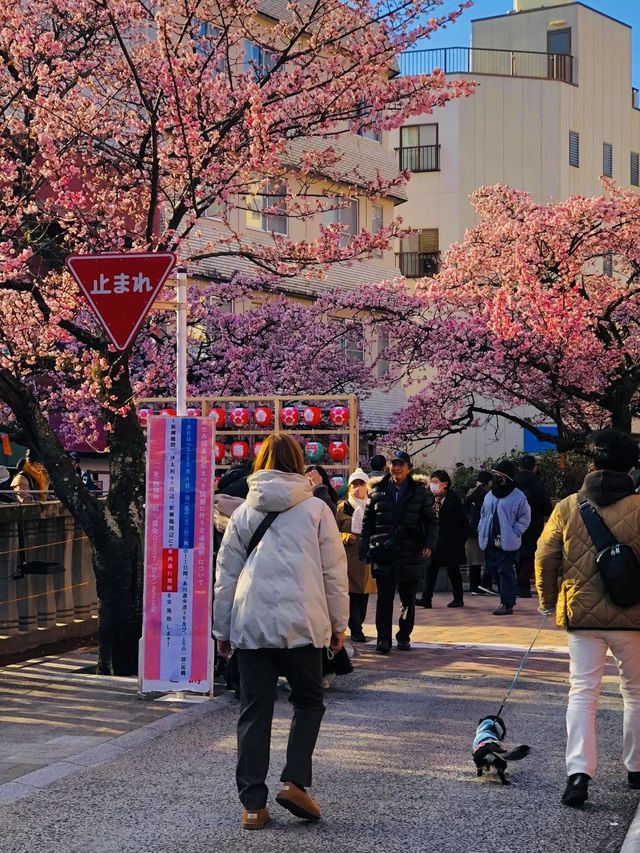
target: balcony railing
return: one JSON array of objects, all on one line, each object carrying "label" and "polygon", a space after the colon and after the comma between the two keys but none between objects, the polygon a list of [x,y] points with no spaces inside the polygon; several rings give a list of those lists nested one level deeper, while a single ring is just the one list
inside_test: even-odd
[{"label": "balcony railing", "polygon": [[431,172],[440,170],[440,145],[424,145],[422,146],[412,146],[395,149],[399,154],[399,169],[414,172]]},{"label": "balcony railing", "polygon": [[440,252],[401,252],[396,254],[396,263],[404,277],[409,278],[433,277],[439,271],[440,263]]},{"label": "balcony railing", "polygon": [[558,80],[569,83],[574,83],[574,57],[570,55],[527,51],[516,51],[461,47],[406,51],[400,57],[401,73],[405,76],[431,73],[438,68],[445,73],[462,74],[483,74]]}]

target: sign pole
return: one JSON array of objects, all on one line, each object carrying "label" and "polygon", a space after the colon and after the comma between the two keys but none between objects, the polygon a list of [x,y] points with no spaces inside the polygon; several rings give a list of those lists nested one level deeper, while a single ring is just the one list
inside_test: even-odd
[{"label": "sign pole", "polygon": [[175,303],[176,313],[176,412],[178,417],[185,417],[187,413],[186,408],[187,384],[187,331],[188,295],[187,272],[179,267],[176,273],[176,298]]}]

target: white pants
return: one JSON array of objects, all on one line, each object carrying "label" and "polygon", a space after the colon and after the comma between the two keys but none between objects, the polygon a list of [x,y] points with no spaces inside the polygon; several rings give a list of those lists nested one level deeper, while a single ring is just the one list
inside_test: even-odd
[{"label": "white pants", "polygon": [[610,649],[616,661],[620,676],[620,690],[624,706],[623,731],[623,760],[627,771],[640,772],[640,631],[592,630],[568,632],[570,660],[570,687],[566,719],[567,731],[566,763],[568,776],[577,773],[585,773],[594,778],[596,769],[596,715],[605,665],[607,650]]}]

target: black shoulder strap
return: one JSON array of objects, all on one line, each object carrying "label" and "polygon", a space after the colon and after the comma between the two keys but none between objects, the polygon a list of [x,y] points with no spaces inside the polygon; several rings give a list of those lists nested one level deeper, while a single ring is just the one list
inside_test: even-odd
[{"label": "black shoulder strap", "polygon": [[251,537],[247,551],[247,559],[251,554],[252,552],[257,546],[275,519],[281,512],[269,512],[260,523]]},{"label": "black shoulder strap", "polygon": [[579,500],[579,506],[581,515],[588,532],[597,551],[600,552],[606,548],[616,543],[617,541],[592,503],[586,497]]}]

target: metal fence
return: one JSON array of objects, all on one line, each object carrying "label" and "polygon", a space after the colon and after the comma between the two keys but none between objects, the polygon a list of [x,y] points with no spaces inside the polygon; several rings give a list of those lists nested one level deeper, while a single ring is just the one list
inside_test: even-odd
[{"label": "metal fence", "polygon": [[30,648],[70,636],[91,635],[97,628],[97,597],[88,539],[65,508],[57,500],[43,503],[18,505],[0,505],[0,655]]},{"label": "metal fence", "polygon": [[570,55],[527,51],[517,51],[463,47],[445,48],[407,51],[400,56],[401,73],[406,76],[431,73],[438,68],[445,73],[462,74],[486,74],[504,76],[527,77],[558,80],[569,83],[574,82],[574,57]]},{"label": "metal fence", "polygon": [[404,277],[413,278],[432,277],[438,273],[440,265],[440,252],[401,252],[396,255],[396,263]]},{"label": "metal fence", "polygon": [[402,170],[408,170],[412,172],[428,172],[440,170],[440,145],[424,145],[420,146],[413,146],[403,147],[395,150],[399,153],[399,168]]}]

